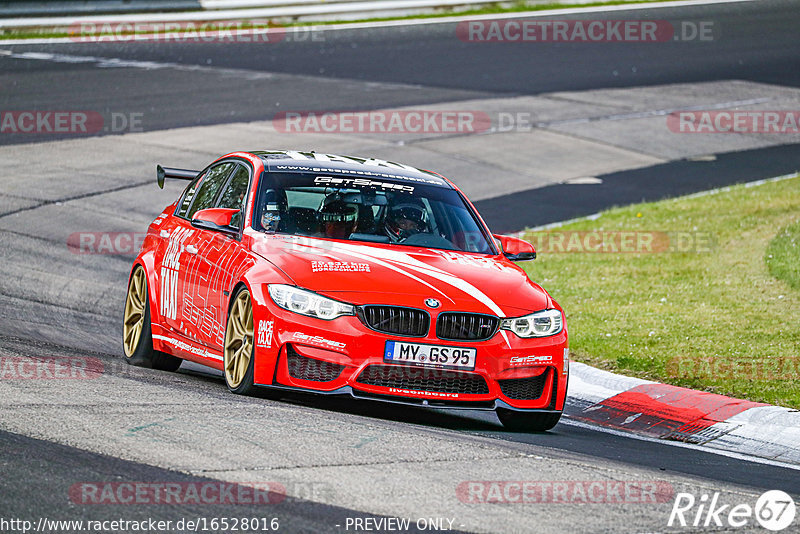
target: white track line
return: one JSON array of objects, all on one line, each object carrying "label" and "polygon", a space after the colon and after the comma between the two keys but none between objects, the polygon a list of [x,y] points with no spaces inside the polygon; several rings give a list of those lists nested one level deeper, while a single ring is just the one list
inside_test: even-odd
[{"label": "white track line", "polygon": [[789,464],[778,461],[731,451],[711,448],[700,445],[670,440],[665,440],[617,430],[570,419],[568,414],[558,423],[594,431],[598,431],[616,436],[677,447],[686,448],[717,455],[750,462],[795,470],[800,472],[800,465]]},{"label": "white track line", "polygon": [[[748,188],[763,185],[768,183],[777,182],[797,177],[799,173],[795,172],[775,177],[731,185],[682,196],[666,199],[670,201],[679,201],[685,199],[689,199],[731,191],[734,187],[743,187]],[[518,232],[514,235],[546,230],[565,226],[572,223],[599,219],[602,215],[601,211],[589,215],[530,228]]]},{"label": "white track line", "polygon": [[[446,24],[450,24],[465,21],[476,21],[550,17],[582,14],[648,10],[723,4],[750,3],[758,0],[681,0],[672,2],[655,2],[651,4],[624,4],[605,6],[579,7],[547,10],[479,15],[462,15],[425,19],[411,19],[387,21],[350,23],[310,26],[315,31],[328,31],[351,30]],[[77,38],[48,38],[44,39],[18,39],[0,40],[0,44],[5,45],[28,44],[48,44],[73,43],[77,42]],[[256,30],[248,30],[241,32],[247,35],[258,35],[272,30],[265,29],[260,32]],[[80,19],[74,17],[63,19],[63,25],[68,25]],[[119,17],[111,18],[115,22],[119,22]],[[245,18],[240,11],[237,17]],[[139,22],[146,22],[142,18]],[[220,20],[212,17],[211,20]]]}]

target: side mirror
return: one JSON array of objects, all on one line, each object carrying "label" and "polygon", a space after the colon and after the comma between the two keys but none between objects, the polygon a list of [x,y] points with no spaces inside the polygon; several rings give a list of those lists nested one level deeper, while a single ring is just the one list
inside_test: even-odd
[{"label": "side mirror", "polygon": [[222,233],[231,236],[238,236],[239,232],[239,228],[231,225],[234,217],[241,212],[240,210],[223,208],[211,208],[200,210],[194,214],[191,223],[193,227]]},{"label": "side mirror", "polygon": [[536,257],[536,252],[532,244],[521,239],[509,236],[497,235],[493,235],[499,244],[505,257],[512,261],[519,261],[534,260]]}]

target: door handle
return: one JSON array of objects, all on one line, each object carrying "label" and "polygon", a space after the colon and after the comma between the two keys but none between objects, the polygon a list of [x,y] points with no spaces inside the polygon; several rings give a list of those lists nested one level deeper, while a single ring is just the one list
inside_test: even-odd
[{"label": "door handle", "polygon": [[160,237],[165,239],[170,237],[170,233],[166,230],[162,229],[160,232]]},{"label": "door handle", "polygon": [[194,254],[193,255],[198,253],[198,250],[196,246],[190,244],[185,246],[185,251],[190,254]]}]

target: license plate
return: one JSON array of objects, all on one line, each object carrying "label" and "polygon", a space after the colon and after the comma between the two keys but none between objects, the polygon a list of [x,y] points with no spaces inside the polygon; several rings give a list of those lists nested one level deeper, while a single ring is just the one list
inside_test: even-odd
[{"label": "license plate", "polygon": [[398,363],[403,363],[422,366],[455,368],[464,369],[474,369],[477,350],[473,348],[441,346],[393,341],[387,341],[384,354],[384,361]]}]

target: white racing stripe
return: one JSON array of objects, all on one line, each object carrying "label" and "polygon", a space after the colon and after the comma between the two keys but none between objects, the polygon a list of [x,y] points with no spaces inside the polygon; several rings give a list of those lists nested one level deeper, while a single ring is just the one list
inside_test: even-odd
[{"label": "white racing stripe", "polygon": [[[370,248],[368,252],[364,251],[365,247],[340,243],[337,243],[330,248],[334,252],[342,252],[357,257],[375,261],[379,259],[391,261],[398,267],[404,267],[438,280],[454,287],[473,297],[501,318],[506,316],[500,307],[492,300],[475,286],[442,270],[433,267],[419,260],[415,259],[406,253],[392,250]],[[417,280],[419,279],[406,272],[397,269],[393,269]],[[427,283],[428,287],[434,287]]]},{"label": "white racing stripe", "polygon": [[[329,248],[331,252],[342,252],[350,256],[373,262],[406,276],[425,285],[438,293],[448,300],[452,300],[444,293],[431,284],[408,272],[400,267],[405,267],[426,275],[453,286],[476,299],[483,304],[498,316],[502,318],[506,316],[500,307],[490,298],[473,285],[444,271],[430,266],[413,258],[407,253],[382,249],[374,249],[353,245],[336,243]],[[295,243],[294,246],[305,247],[309,249],[326,250],[310,245]],[[500,329],[500,333],[509,348],[510,342],[505,331]],[[381,260],[380,258],[396,263],[394,265]],[[347,261],[341,258],[336,258],[337,261]]]},{"label": "white racing stripe", "polygon": [[[427,282],[393,265],[380,260],[373,255],[360,253],[356,251],[348,251],[347,254],[353,257],[370,261],[408,277],[430,288],[444,298],[450,300],[448,296],[439,289]],[[330,258],[336,261],[347,261],[347,260],[329,253],[320,253],[323,249],[310,245],[294,243],[292,247],[301,247],[307,252],[312,253]]]}]

